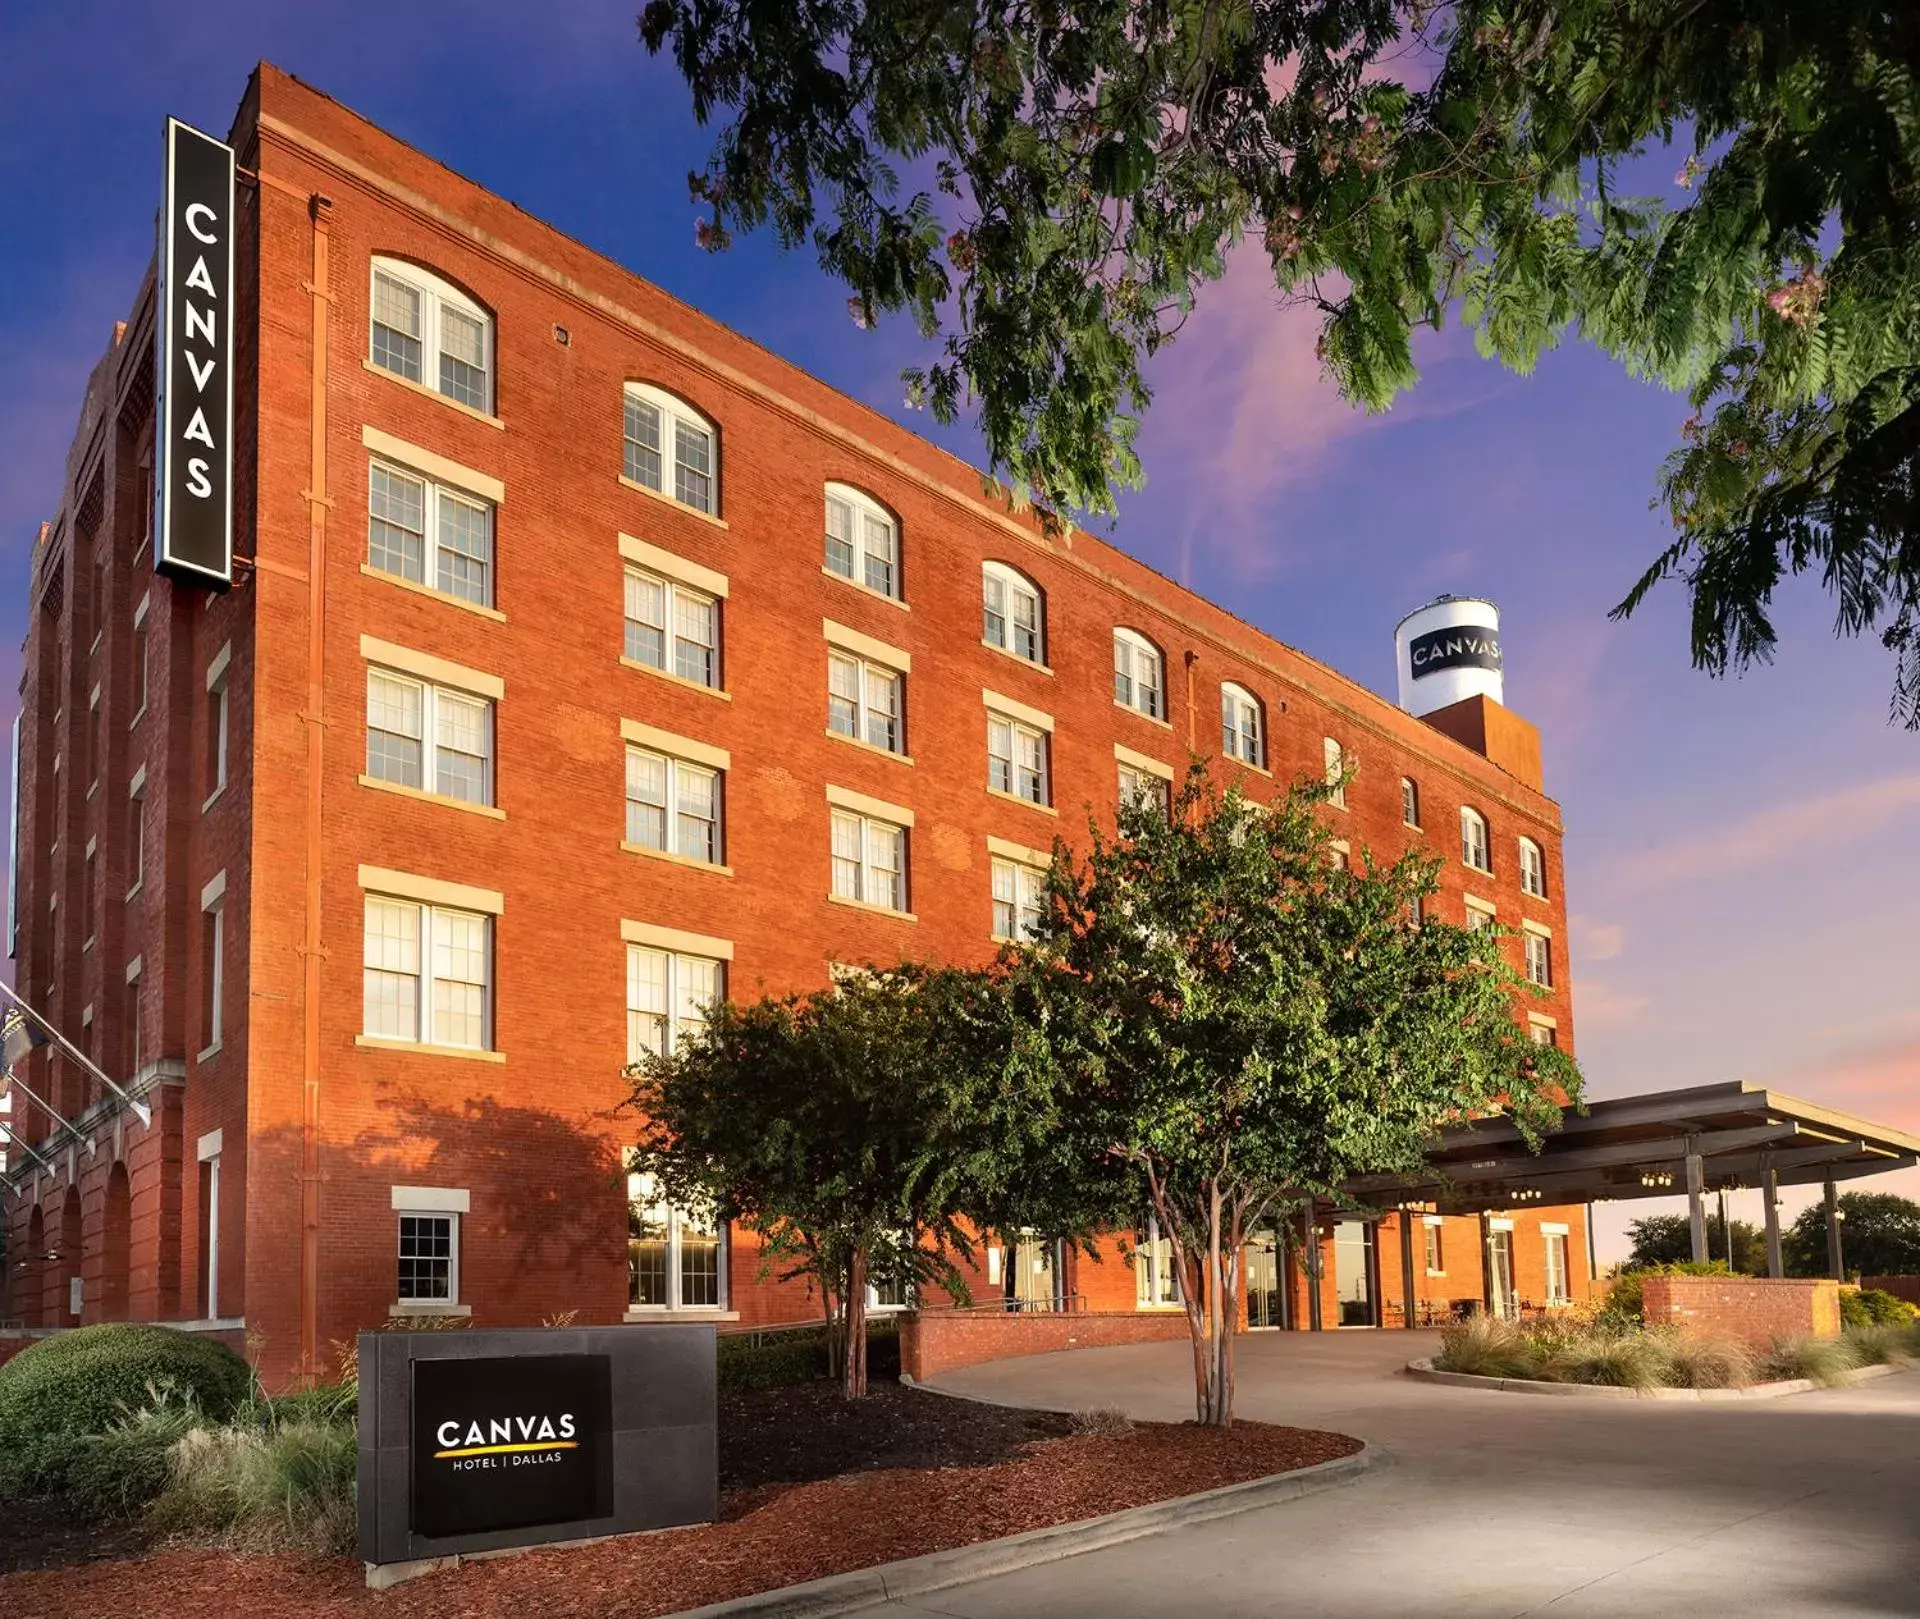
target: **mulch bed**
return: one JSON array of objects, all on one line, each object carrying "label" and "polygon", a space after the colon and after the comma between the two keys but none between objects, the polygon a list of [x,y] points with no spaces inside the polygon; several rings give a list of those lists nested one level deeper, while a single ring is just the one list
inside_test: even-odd
[{"label": "mulch bed", "polygon": [[136,1614],[145,1619],[204,1619],[216,1612],[280,1619],[505,1619],[643,1619],[882,1563],[1095,1516],[1319,1463],[1355,1452],[1360,1442],[1340,1434],[1245,1423],[1223,1433],[1187,1425],[1141,1424],[1121,1436],[1078,1435],[1063,1416],[971,1404],[888,1384],[853,1406],[819,1384],[731,1397],[721,1401],[722,1520],[718,1524],[481,1561],[379,1594],[366,1592],[357,1562],[287,1555],[242,1557],[202,1547],[165,1548],[128,1559],[125,1546],[98,1560],[0,1575],[0,1613],[11,1619],[79,1619]]}]

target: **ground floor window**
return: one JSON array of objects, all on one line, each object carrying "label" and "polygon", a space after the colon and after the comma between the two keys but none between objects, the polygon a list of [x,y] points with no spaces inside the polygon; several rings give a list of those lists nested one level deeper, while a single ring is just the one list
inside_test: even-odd
[{"label": "ground floor window", "polygon": [[1438,1219],[1429,1219],[1425,1225],[1425,1267],[1428,1274],[1434,1276],[1445,1275],[1443,1226]]},{"label": "ground floor window", "polygon": [[1568,1235],[1562,1231],[1548,1231],[1544,1233],[1546,1300],[1549,1304],[1562,1304],[1570,1302],[1568,1259]]},{"label": "ground floor window", "polygon": [[1171,1241],[1161,1234],[1155,1217],[1149,1215],[1140,1229],[1135,1251],[1136,1293],[1137,1304],[1143,1306],[1171,1305],[1181,1301]]},{"label": "ground floor window", "polygon": [[662,1199],[651,1176],[632,1172],[628,1177],[629,1241],[629,1306],[637,1310],[723,1310],[727,1291],[725,1226],[708,1213],[680,1208]]},{"label": "ground floor window", "polygon": [[449,1213],[402,1212],[398,1218],[398,1299],[401,1304],[426,1303],[452,1303],[456,1298],[458,1216]]}]

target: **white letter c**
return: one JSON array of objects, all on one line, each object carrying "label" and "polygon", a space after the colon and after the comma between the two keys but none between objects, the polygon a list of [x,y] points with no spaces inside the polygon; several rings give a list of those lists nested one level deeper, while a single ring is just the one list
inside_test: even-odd
[{"label": "white letter c", "polygon": [[210,231],[205,235],[196,227],[195,214],[205,215],[209,220],[218,220],[214,209],[203,203],[194,203],[185,210],[184,220],[189,233],[198,241],[204,244],[212,244],[218,241],[217,235]]}]

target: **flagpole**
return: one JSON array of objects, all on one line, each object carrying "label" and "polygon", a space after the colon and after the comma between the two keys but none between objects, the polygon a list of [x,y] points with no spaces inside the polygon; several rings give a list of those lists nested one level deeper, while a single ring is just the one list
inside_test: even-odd
[{"label": "flagpole", "polygon": [[6,1069],[4,1076],[10,1088],[18,1091],[50,1118],[58,1128],[71,1136],[91,1154],[96,1150],[91,1138],[78,1130],[76,1126],[44,1101],[15,1074],[12,1069]]},{"label": "flagpole", "polygon": [[[15,1133],[5,1121],[0,1121],[0,1134],[4,1134],[6,1142],[16,1147],[39,1167],[51,1173],[55,1170],[53,1163]],[[0,1179],[0,1187],[4,1187],[5,1182]]]},{"label": "flagpole", "polygon": [[53,1044],[132,1111],[144,1127],[150,1127],[152,1119],[151,1109],[145,1102],[131,1096],[107,1075],[70,1041],[47,1019],[30,1006],[10,985],[0,982],[0,996],[17,1008],[47,1034]]}]

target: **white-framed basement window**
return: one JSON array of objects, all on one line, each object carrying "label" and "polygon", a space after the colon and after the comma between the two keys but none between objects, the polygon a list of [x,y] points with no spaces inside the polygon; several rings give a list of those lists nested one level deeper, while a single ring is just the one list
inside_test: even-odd
[{"label": "white-framed basement window", "polygon": [[831,572],[855,582],[876,593],[897,600],[902,596],[898,525],[892,514],[863,492],[845,484],[829,483],[825,489],[825,567]]},{"label": "white-framed basement window", "polygon": [[717,515],[717,432],[713,423],[679,397],[645,383],[629,382],[624,386],[623,475],[629,480],[707,515]]},{"label": "white-framed basement window", "polygon": [[369,357],[372,364],[484,414],[493,413],[493,318],[467,295],[443,279],[411,263],[378,256],[373,260]]}]

